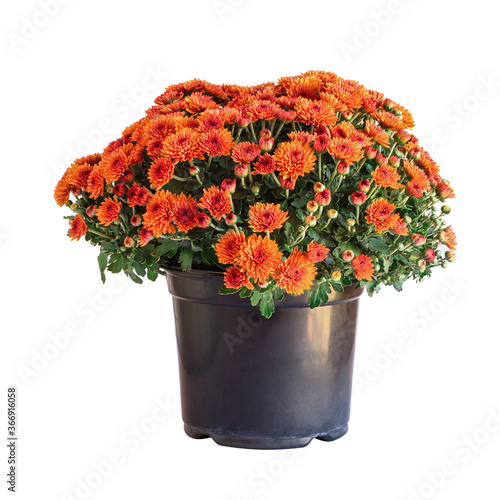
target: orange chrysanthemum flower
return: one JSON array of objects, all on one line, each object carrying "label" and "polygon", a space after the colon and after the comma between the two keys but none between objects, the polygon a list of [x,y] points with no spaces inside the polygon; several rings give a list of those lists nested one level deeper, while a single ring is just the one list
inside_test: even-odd
[{"label": "orange chrysanthemum flower", "polygon": [[72,240],[76,240],[78,241],[81,237],[85,235],[87,231],[87,225],[83,217],[78,213],[70,223],[70,228],[68,231],[68,235]]},{"label": "orange chrysanthemum flower", "polygon": [[308,125],[315,125],[313,126],[324,125],[329,126],[336,122],[338,118],[337,117],[335,107],[324,101],[313,101],[308,99],[300,98],[295,106],[298,119]]},{"label": "orange chrysanthemum flower", "polygon": [[105,182],[102,172],[101,166],[96,166],[89,175],[87,183],[86,191],[90,193],[89,196],[92,199],[96,199],[103,195],[104,192]]},{"label": "orange chrysanthemum flower", "polygon": [[295,247],[289,257],[279,264],[276,274],[277,284],[288,293],[294,295],[300,295],[306,290],[310,289],[317,272],[316,268],[311,260],[307,256],[306,252],[302,251]]},{"label": "orange chrysanthemum flower", "polygon": [[59,206],[63,206],[68,202],[71,189],[71,185],[68,180],[69,175],[70,177],[71,168],[68,168],[65,172],[62,177],[57,184],[54,191],[54,198],[56,202]]},{"label": "orange chrysanthemum flower", "polygon": [[230,213],[232,209],[231,206],[230,196],[228,192],[223,190],[216,186],[212,186],[208,189],[203,189],[203,195],[200,199],[198,205],[202,208],[208,210],[211,216],[219,220],[226,214]]},{"label": "orange chrysanthemum flower", "polygon": [[270,154],[266,153],[258,158],[258,159],[253,165],[252,175],[260,174],[265,175],[273,173],[275,169],[275,159]]},{"label": "orange chrysanthemum flower", "polygon": [[190,195],[186,197],[184,193],[180,193],[174,201],[173,212],[173,220],[180,231],[186,232],[197,226],[198,215],[199,213],[196,200]]},{"label": "orange chrysanthemum flower", "polygon": [[139,246],[142,247],[146,246],[153,238],[154,235],[152,230],[144,228],[140,231],[139,238]]},{"label": "orange chrysanthemum flower", "polygon": [[451,226],[447,226],[443,231],[442,230],[439,236],[441,242],[447,246],[450,250],[455,251],[456,249],[457,242],[456,241],[456,235]]},{"label": "orange chrysanthemum flower", "polygon": [[359,144],[350,140],[350,139],[338,137],[333,137],[329,142],[327,148],[328,153],[333,157],[339,159],[344,160],[349,166],[355,162],[360,160],[363,156],[363,147]]},{"label": "orange chrysanthemum flower", "polygon": [[405,160],[404,165],[405,171],[412,181],[414,181],[412,185],[418,185],[422,191],[430,191],[430,183],[428,178],[424,171],[418,167],[411,161]]},{"label": "orange chrysanthemum flower", "polygon": [[121,176],[132,164],[130,156],[129,156],[133,148],[133,144],[126,144],[103,156],[100,165],[103,177],[109,183],[117,181]]},{"label": "orange chrysanthemum flower", "polygon": [[407,236],[408,234],[408,229],[406,224],[402,218],[398,215],[397,217],[399,217],[397,219],[391,227],[391,231],[398,235]]},{"label": "orange chrysanthemum flower", "polygon": [[211,108],[217,108],[217,102],[213,101],[212,97],[207,95],[200,92],[195,92],[188,96],[185,100],[186,104],[186,108],[189,112],[194,114]]},{"label": "orange chrysanthemum flower", "polygon": [[245,240],[245,235],[242,233],[237,233],[233,230],[232,230],[222,236],[218,241],[215,246],[215,250],[218,260],[222,264],[234,264],[235,261],[239,254],[240,248]]},{"label": "orange chrysanthemum flower", "polygon": [[375,226],[375,230],[380,233],[391,228],[395,224],[398,219],[398,214],[393,213],[395,205],[382,198],[377,198],[366,210],[366,214],[365,218],[368,223],[373,223]]},{"label": "orange chrysanthemum flower", "polygon": [[366,255],[362,254],[352,259],[352,265],[355,275],[358,280],[363,280],[372,281],[374,269],[373,263],[371,258]]},{"label": "orange chrysanthemum flower", "polygon": [[203,133],[200,139],[200,146],[202,151],[211,157],[220,156],[225,156],[230,155],[234,145],[233,137],[229,130],[223,128],[218,129],[213,129]]},{"label": "orange chrysanthemum flower", "polygon": [[410,196],[418,198],[423,196],[423,192],[422,187],[418,181],[414,179],[413,179],[406,184],[406,191]]},{"label": "orange chrysanthemum flower", "polygon": [[96,213],[99,223],[103,224],[107,226],[118,219],[122,208],[122,203],[118,201],[117,197],[107,197],[102,203],[96,211]]},{"label": "orange chrysanthemum flower", "polygon": [[257,120],[272,120],[276,118],[277,113],[280,108],[275,104],[271,102],[263,100],[252,102],[249,108],[249,112],[252,117]]},{"label": "orange chrysanthemum flower", "polygon": [[197,127],[200,132],[206,132],[210,130],[220,129],[220,128],[224,127],[225,119],[223,110],[215,109],[208,109],[198,115],[197,120]]},{"label": "orange chrysanthemum flower", "polygon": [[196,131],[190,128],[183,128],[177,132],[167,137],[164,142],[162,153],[163,155],[171,158],[174,162],[191,161],[195,158],[204,159],[203,153],[200,147],[200,134]]},{"label": "orange chrysanthemum flower", "polygon": [[266,203],[266,204],[259,202],[250,207],[248,215],[250,220],[249,225],[254,232],[271,232],[282,227],[284,223],[288,218],[287,212],[281,210],[279,204]]},{"label": "orange chrysanthemum flower", "polygon": [[149,170],[148,175],[150,182],[153,188],[157,190],[159,189],[171,180],[174,172],[174,165],[170,159],[162,157],[154,161],[151,166]]},{"label": "orange chrysanthemum flower", "polygon": [[291,141],[297,140],[302,143],[307,144],[311,143],[314,140],[315,136],[305,131],[301,131],[299,132],[291,132],[287,134],[287,135]]},{"label": "orange chrysanthemum flower", "polygon": [[175,228],[172,223],[175,198],[173,194],[168,191],[161,190],[153,194],[149,199],[143,219],[143,224],[144,228],[152,230],[155,237],[158,238],[162,235],[168,233],[176,233]]},{"label": "orange chrysanthemum flower", "polygon": [[383,146],[388,148],[390,144],[390,137],[388,133],[379,127],[372,121],[368,120],[365,125],[365,130],[368,136],[376,142]]},{"label": "orange chrysanthemum flower", "polygon": [[261,150],[258,144],[253,143],[249,142],[240,142],[234,147],[232,155],[232,159],[237,163],[250,163],[259,155]]},{"label": "orange chrysanthemum flower", "polygon": [[436,190],[439,195],[446,199],[455,198],[454,190],[453,190],[445,180],[441,179],[440,179],[437,184],[436,186]]},{"label": "orange chrysanthemum flower", "polygon": [[393,189],[398,189],[404,187],[404,185],[398,182],[401,177],[396,168],[392,167],[386,163],[383,164],[371,172],[371,176],[376,184],[383,187],[389,187]]},{"label": "orange chrysanthemum flower", "polygon": [[249,279],[248,275],[240,270],[238,267],[234,266],[229,268],[225,271],[224,282],[227,288],[238,289],[242,287],[245,287],[251,290],[254,288]]},{"label": "orange chrysanthemum flower", "polygon": [[316,157],[313,149],[310,145],[305,144],[298,140],[294,140],[287,142],[283,142],[279,144],[274,155],[277,170],[279,171],[283,179],[288,179],[295,181],[298,177],[306,174],[313,170],[316,162]]},{"label": "orange chrysanthemum flower", "polygon": [[386,111],[382,109],[378,109],[375,113],[372,114],[373,118],[377,120],[383,126],[392,130],[397,131],[406,128],[405,123],[397,116],[390,112]]},{"label": "orange chrysanthemum flower", "polygon": [[325,246],[319,243],[316,243],[312,241],[307,245],[307,258],[313,263],[317,263],[323,261],[327,256],[330,250]]},{"label": "orange chrysanthemum flower", "polygon": [[264,284],[271,274],[276,271],[278,266],[281,261],[282,255],[276,242],[268,238],[267,236],[263,237],[259,235],[252,234],[243,242],[240,248],[239,254],[235,261],[236,264],[253,279]]},{"label": "orange chrysanthemum flower", "polygon": [[68,181],[71,185],[76,187],[85,189],[87,187],[88,177],[94,168],[95,167],[87,163],[77,164],[72,167],[68,177]]}]

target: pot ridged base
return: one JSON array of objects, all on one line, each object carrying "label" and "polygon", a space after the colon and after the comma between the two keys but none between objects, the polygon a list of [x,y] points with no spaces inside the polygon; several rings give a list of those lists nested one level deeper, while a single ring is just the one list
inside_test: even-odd
[{"label": "pot ridged base", "polygon": [[196,271],[184,272],[169,270],[167,274],[168,285],[173,298],[179,365],[182,415],[186,434],[194,439],[211,438],[218,444],[233,447],[259,449],[279,449],[304,447],[314,439],[333,441],[347,433],[350,409],[356,326],[359,298],[363,290],[350,285],[343,293],[332,292],[328,303],[314,309],[308,308],[306,296],[287,296],[276,304],[276,310],[270,319],[263,318],[257,308],[236,294],[218,295],[223,279],[220,273]]}]

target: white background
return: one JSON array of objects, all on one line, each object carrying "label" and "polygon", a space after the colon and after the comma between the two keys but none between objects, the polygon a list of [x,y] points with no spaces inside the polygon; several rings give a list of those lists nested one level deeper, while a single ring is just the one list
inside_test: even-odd
[{"label": "white background", "polygon": [[[289,498],[397,500],[499,498],[500,420],[498,313],[498,155],[500,84],[498,17],[495,2],[480,0],[470,3],[423,0],[338,1],[200,0],[192,1],[46,0],[24,0],[5,4],[1,22],[2,175],[0,200],[1,316],[1,415],[5,415],[7,385],[19,386],[18,498],[24,500],[164,498],[222,500]],[[64,168],[77,156],[100,151],[148,108],[167,85],[198,77],[216,83],[258,84],[312,69],[328,70],[382,92],[411,110],[416,122],[415,134],[424,142],[457,192],[448,219],[458,235],[457,261],[421,284],[405,283],[403,294],[384,289],[376,298],[362,298],[350,432],[334,443],[314,441],[307,447],[293,452],[241,450],[221,447],[209,440],[195,441],[184,435],[179,406],[177,362],[171,299],[163,279],[140,286],[112,276],[104,287],[100,282],[94,246],[66,238],[68,210],[57,207],[51,193]],[[0,456],[2,479],[6,471],[6,448],[2,443]],[[54,339],[67,337],[65,348],[54,349]],[[0,437],[6,434],[5,416],[0,417]],[[112,457],[116,465],[95,471]],[[131,436],[142,425],[142,442]],[[0,491],[7,499],[6,482],[1,479]],[[90,491],[80,485],[91,482]]]}]

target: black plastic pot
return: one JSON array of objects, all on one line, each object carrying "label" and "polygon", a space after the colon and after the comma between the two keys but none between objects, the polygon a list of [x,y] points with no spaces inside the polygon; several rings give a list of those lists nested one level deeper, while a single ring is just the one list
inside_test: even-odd
[{"label": "black plastic pot", "polygon": [[169,289],[173,297],[179,360],[182,413],[185,431],[192,438],[210,437],[220,445],[259,449],[279,449],[305,446],[314,438],[331,442],[347,433],[349,421],[358,301],[363,289],[350,286],[342,293],[333,292],[328,303],[312,310],[307,306],[307,296],[287,296],[276,304],[276,311],[270,319],[264,319],[248,299],[241,299],[238,294],[218,295],[223,281],[222,274],[203,271],[169,271],[167,275]]}]

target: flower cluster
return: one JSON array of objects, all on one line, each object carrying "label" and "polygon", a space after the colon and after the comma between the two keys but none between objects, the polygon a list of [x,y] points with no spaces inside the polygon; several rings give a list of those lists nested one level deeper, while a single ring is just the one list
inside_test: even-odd
[{"label": "flower cluster", "polygon": [[264,316],[272,314],[274,303],[286,294],[308,293],[311,308],[327,301],[329,293],[359,282],[371,294],[386,283],[398,289],[410,277],[421,281],[433,268],[454,260],[455,232],[443,221],[450,207],[437,204],[455,196],[452,188],[440,174],[439,167],[410,131],[415,122],[407,109],[377,92],[328,72],[312,71],[255,86],[216,85],[197,79],[168,87],[141,119],[128,127],[100,153],[81,158],[69,166],[54,190],[55,202],[71,208],[69,235],[75,241],[83,236],[101,249],[98,260],[103,280],[105,271],[124,272],[137,283],[145,276],[153,280],[170,267],[222,270],[226,281],[221,293],[237,293],[260,305]]}]

